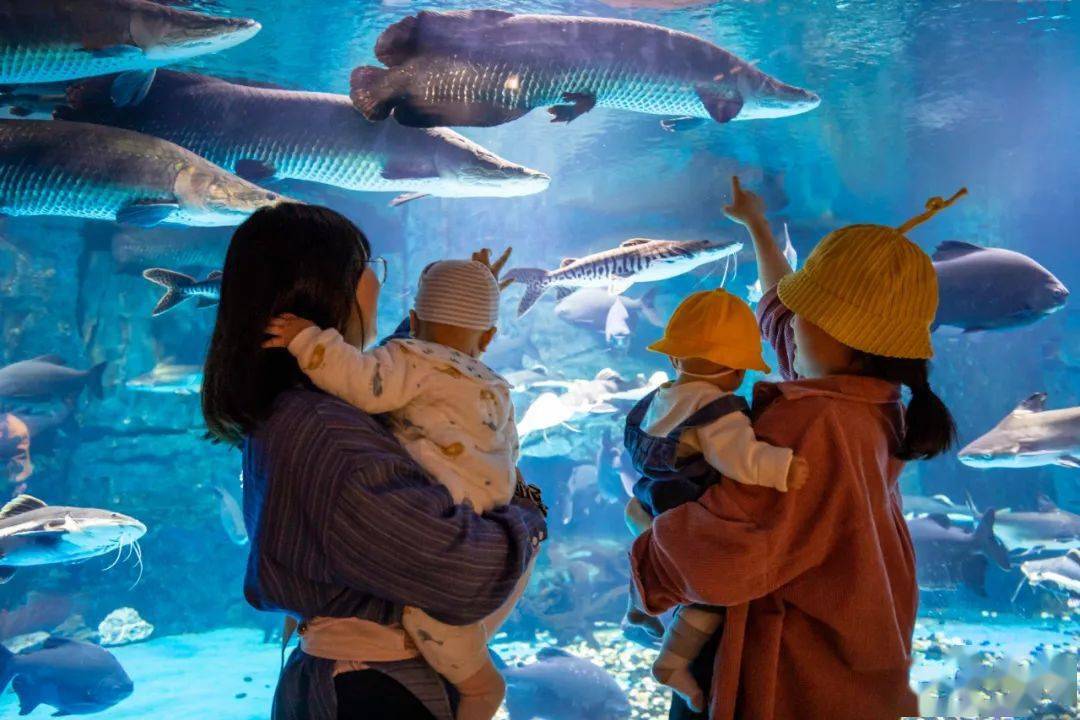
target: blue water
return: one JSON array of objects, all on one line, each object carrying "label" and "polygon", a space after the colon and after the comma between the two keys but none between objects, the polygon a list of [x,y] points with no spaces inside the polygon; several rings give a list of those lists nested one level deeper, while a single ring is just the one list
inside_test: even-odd
[{"label": "blue water", "polygon": [[[502,156],[552,176],[546,192],[519,198],[427,198],[390,208],[391,193],[362,193],[293,181],[274,183],[275,191],[331,206],[357,221],[390,264],[379,326],[388,332],[409,308],[417,272],[435,258],[464,255],[479,246],[515,248],[511,265],[555,268],[561,260],[615,247],[628,238],[746,240],[721,212],[732,173],[765,198],[776,230],[786,224],[801,260],[830,229],[854,222],[898,224],[920,210],[925,199],[967,186],[970,195],[910,236],[930,253],[944,240],[959,240],[1026,253],[1072,288],[1080,287],[1074,240],[1080,220],[1075,171],[1080,159],[1080,29],[1073,2],[840,2],[704,3],[678,10],[627,7],[633,0],[562,2],[498,2],[504,10],[630,18],[693,33],[822,98],[820,108],[791,118],[706,125],[680,134],[662,131],[659,116],[598,108],[564,126],[551,124],[542,109],[497,128],[462,128],[460,132]],[[266,718],[279,655],[272,634],[281,620],[248,609],[239,588],[247,549],[232,542],[223,527],[217,484],[239,497],[237,454],[204,442],[198,396],[179,387],[150,393],[130,382],[161,364],[200,365],[215,316],[189,303],[151,319],[159,290],[139,276],[144,267],[162,265],[203,277],[222,262],[231,228],[132,229],[109,222],[56,217],[0,218],[0,365],[54,352],[79,369],[107,360],[104,399],[81,396],[75,415],[78,429],[30,441],[34,467],[26,490],[52,504],[110,508],[145,522],[141,569],[133,557],[22,570],[0,589],[0,609],[9,610],[53,596],[71,600],[61,634],[91,635],[109,611],[130,606],[155,627],[150,640],[114,650],[137,687],[133,695],[99,717]],[[589,656],[609,669],[629,692],[636,718],[663,718],[663,698],[647,678],[647,657],[617,631],[625,599],[596,600],[625,583],[623,497],[579,468],[594,464],[604,431],[618,426],[610,415],[589,415],[532,435],[525,441],[522,472],[542,486],[551,511],[551,538],[535,586],[558,587],[579,614],[578,625],[554,622],[532,603],[509,624],[501,648],[517,658],[553,642]],[[180,69],[295,88],[347,94],[349,73],[357,65],[374,64],[374,41],[385,26],[417,10],[485,7],[479,2],[216,0],[192,6],[208,12],[258,18],[264,29],[244,45],[184,63]],[[1028,326],[987,333],[937,332],[933,381],[956,416],[963,445],[987,431],[1023,399],[1041,390],[1052,409],[1080,406],[1080,313],[1073,304]],[[1020,571],[989,568],[984,597],[965,587],[924,589],[913,682],[954,681],[958,656],[985,646],[1011,658],[1025,658],[1040,645],[1078,650],[1075,608],[1049,591],[1024,585]],[[609,347],[602,332],[570,325],[555,314],[551,295],[519,322],[516,289],[509,289],[491,362],[503,374],[543,366],[554,379],[582,381],[609,367],[636,385],[668,366],[644,348],[660,331],[641,318],[623,347]],[[957,503],[1032,511],[1040,494],[1080,514],[1080,470],[1063,467],[978,470],[949,455],[907,467],[901,481],[905,495],[946,495]],[[719,283],[745,298],[756,274],[751,254],[743,252],[736,266],[709,268],[656,285],[658,314],[664,318],[687,292]],[[567,585],[565,569],[584,561],[590,581]],[[544,387],[514,394],[520,418]],[[14,715],[17,701],[10,690],[0,696],[0,716]],[[523,356],[513,345],[525,337],[535,346]],[[183,252],[154,249],[164,237]],[[628,292],[639,299],[650,285]]]}]

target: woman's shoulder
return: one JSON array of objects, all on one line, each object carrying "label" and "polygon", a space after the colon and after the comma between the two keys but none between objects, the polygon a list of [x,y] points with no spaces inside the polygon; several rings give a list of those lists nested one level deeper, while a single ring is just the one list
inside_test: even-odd
[{"label": "woman's shoulder", "polygon": [[891,426],[901,418],[901,398],[898,386],[877,379],[854,376],[835,376],[823,379],[790,381],[775,383],[758,383],[754,390],[754,407],[755,429],[766,433],[778,432],[790,439],[807,435],[812,431],[817,434],[856,441],[860,438],[875,439],[880,433],[881,425]]}]

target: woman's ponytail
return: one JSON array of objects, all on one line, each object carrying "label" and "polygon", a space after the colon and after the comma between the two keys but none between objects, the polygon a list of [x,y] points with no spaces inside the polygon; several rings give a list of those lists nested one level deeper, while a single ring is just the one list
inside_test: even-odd
[{"label": "woman's ponytail", "polygon": [[926,459],[937,456],[952,446],[956,439],[956,426],[951,414],[945,404],[932,390],[929,381],[929,364],[927,360],[915,359],[899,359],[861,353],[860,361],[864,370],[864,374],[906,386],[911,391],[911,398],[905,413],[905,434],[896,456],[904,461]]}]

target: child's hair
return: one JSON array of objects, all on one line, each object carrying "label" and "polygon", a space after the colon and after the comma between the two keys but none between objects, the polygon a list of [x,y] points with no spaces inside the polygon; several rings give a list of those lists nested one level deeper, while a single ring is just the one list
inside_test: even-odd
[{"label": "child's hair", "polygon": [[905,410],[905,434],[895,456],[906,461],[932,458],[947,450],[955,442],[957,434],[955,422],[946,405],[931,389],[929,381],[929,362],[924,359],[907,359],[893,358],[856,351],[857,360],[861,363],[863,374],[906,386],[911,390],[911,399]]}]

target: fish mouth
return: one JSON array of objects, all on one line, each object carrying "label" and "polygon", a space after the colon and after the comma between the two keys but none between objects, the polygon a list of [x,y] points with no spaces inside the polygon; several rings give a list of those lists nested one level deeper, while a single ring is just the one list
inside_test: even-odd
[{"label": "fish mouth", "polygon": [[542,172],[518,166],[511,168],[473,168],[459,175],[457,179],[463,191],[462,196],[516,197],[536,194],[547,190],[551,180],[550,176]]},{"label": "fish mouth", "polygon": [[781,82],[769,76],[756,91],[743,93],[748,99],[736,119],[769,119],[794,116],[814,110],[821,104],[821,97],[814,92]]},{"label": "fish mouth", "polygon": [[[150,34],[152,38],[145,45],[139,42],[148,58],[154,60],[175,60],[228,49],[247,41],[261,30],[261,24],[253,19],[211,16],[184,12],[182,21],[177,22],[175,17],[156,33],[143,31],[143,35]],[[136,32],[136,21],[133,20],[133,36],[138,42],[139,36]]]}]

